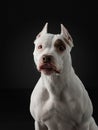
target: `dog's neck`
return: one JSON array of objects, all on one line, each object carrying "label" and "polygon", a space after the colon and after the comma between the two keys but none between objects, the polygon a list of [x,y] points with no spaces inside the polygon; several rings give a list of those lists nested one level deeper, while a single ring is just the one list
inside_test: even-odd
[{"label": "dog's neck", "polygon": [[[42,81],[44,85],[47,89],[51,95],[54,95],[58,96],[60,94],[64,87],[66,89],[68,86],[68,82],[71,82],[69,81],[72,74],[73,72],[74,74],[74,72],[71,62],[71,58],[69,57],[68,61],[64,63],[64,67],[61,73],[60,74],[56,74],[54,71],[54,73],[50,75],[46,75],[42,73],[41,74]],[[69,63],[70,61],[70,65]]]}]

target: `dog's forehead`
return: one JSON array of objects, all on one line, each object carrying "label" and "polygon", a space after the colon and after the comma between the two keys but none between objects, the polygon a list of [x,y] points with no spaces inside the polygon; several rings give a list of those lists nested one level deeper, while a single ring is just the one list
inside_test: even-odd
[{"label": "dog's forehead", "polygon": [[36,40],[33,42],[37,44],[38,43],[53,43],[58,39],[64,40],[63,39],[62,35],[58,34],[54,34],[48,33],[46,34],[45,34],[42,36],[36,39]]},{"label": "dog's forehead", "polygon": [[52,41],[52,40],[54,36],[54,34],[52,34],[46,33],[48,34],[43,34],[45,35],[41,36],[41,40],[45,41],[43,42],[51,41]]}]

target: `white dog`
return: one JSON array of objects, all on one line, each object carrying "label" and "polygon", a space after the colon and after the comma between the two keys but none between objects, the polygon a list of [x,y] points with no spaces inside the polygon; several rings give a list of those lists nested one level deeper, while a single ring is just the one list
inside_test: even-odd
[{"label": "white dog", "polygon": [[31,96],[30,109],[31,114],[35,120],[35,130],[98,130],[98,128],[92,116],[93,110],[92,104],[88,94],[78,76],[76,75],[72,66],[70,52],[73,46],[73,42],[72,38],[66,28],[61,24],[61,34],[53,34],[47,33],[47,27],[48,23],[46,23],[43,29],[37,36],[35,41],[34,60],[36,64],[38,71],[41,72],[41,76],[34,89]]}]

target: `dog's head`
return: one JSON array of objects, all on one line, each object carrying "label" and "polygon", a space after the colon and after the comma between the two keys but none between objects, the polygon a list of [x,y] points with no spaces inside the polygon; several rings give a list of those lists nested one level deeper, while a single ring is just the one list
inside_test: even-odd
[{"label": "dog's head", "polygon": [[48,24],[47,22],[42,30],[37,36],[34,42],[35,46],[34,53],[33,52],[34,56],[34,60],[38,70],[39,71],[47,75],[52,75],[50,74],[56,73],[58,74],[62,73],[63,70],[64,72],[64,68],[67,62],[69,62],[69,57],[70,51],[73,46],[73,42],[72,38],[66,28],[61,24],[61,33],[59,34],[51,34],[47,32],[47,28]]}]

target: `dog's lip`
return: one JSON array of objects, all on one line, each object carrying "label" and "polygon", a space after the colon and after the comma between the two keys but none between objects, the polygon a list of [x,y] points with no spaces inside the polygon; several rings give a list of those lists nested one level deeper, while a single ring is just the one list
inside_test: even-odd
[{"label": "dog's lip", "polygon": [[43,70],[47,72],[48,73],[49,72],[53,72],[60,73],[60,72],[56,67],[54,64],[48,63],[43,63],[45,64],[41,64],[39,68],[39,71]]}]

